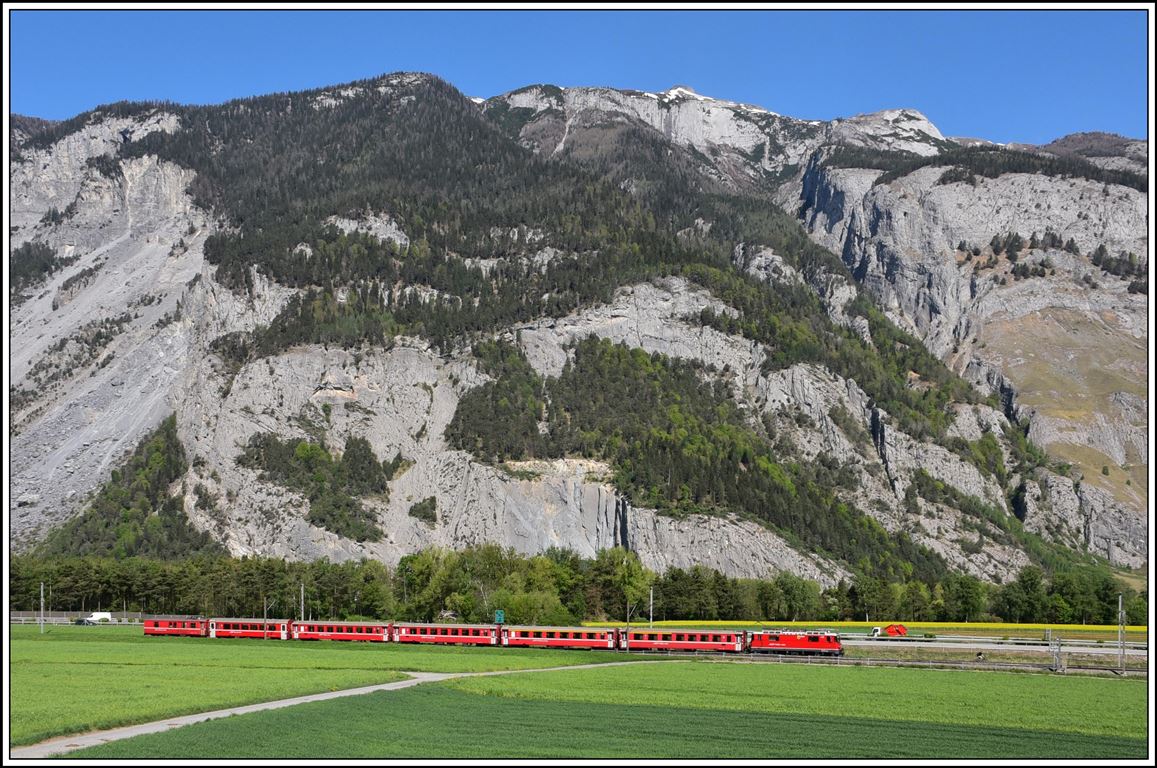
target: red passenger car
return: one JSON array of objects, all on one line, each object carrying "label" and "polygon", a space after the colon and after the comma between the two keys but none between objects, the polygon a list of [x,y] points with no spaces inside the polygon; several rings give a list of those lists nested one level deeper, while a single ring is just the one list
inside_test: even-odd
[{"label": "red passenger car", "polygon": [[204,637],[208,635],[208,620],[202,618],[170,617],[161,618],[153,617],[144,621],[144,634],[160,636],[185,636]]},{"label": "red passenger car", "polygon": [[502,630],[501,645],[506,646],[573,648],[590,648],[615,649],[616,629],[598,629],[587,627],[546,627],[504,626]]},{"label": "red passenger car", "polygon": [[209,638],[234,638],[277,639],[284,640],[289,639],[291,621],[286,619],[272,620],[265,620],[253,618],[210,618],[209,623]]},{"label": "red passenger car", "polygon": [[498,627],[494,625],[450,625],[428,624],[393,624],[392,641],[402,643],[426,643],[456,645],[498,645]]},{"label": "red passenger car", "polygon": [[745,633],[741,631],[670,629],[659,630],[651,628],[641,629],[618,629],[618,648],[626,650],[712,651],[740,653],[744,651]]},{"label": "red passenger car", "polygon": [[292,640],[329,640],[375,642],[388,642],[390,638],[390,625],[385,623],[341,622],[329,621],[295,621],[292,625]]},{"label": "red passenger car", "polygon": [[763,653],[778,653],[824,655],[843,655],[842,643],[837,633],[826,631],[765,630],[749,633],[748,649],[752,652]]}]

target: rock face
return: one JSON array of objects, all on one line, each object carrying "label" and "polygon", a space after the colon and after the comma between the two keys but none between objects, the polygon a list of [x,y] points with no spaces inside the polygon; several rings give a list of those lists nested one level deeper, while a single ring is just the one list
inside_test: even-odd
[{"label": "rock face", "polygon": [[[1075,467],[1104,494],[1107,506],[1089,505],[1120,521],[1124,509],[1141,516],[1148,502],[1142,488],[1147,470],[1147,426],[1139,414],[1147,410],[1147,297],[1129,292],[1129,282],[1098,270],[1087,256],[1103,244],[1110,254],[1133,252],[1144,266],[1148,260],[1146,228],[1147,196],[1134,189],[1077,178],[1067,179],[1025,174],[1006,174],[994,179],[978,177],[976,185],[937,183],[944,168],[924,168],[886,184],[874,184],[881,172],[867,169],[831,169],[814,162],[800,180],[800,211],[814,239],[840,255],[852,271],[883,303],[891,319],[919,336],[931,350],[983,390],[1002,395],[1010,412],[1029,420],[1030,438]],[[995,256],[989,244],[993,237],[1019,232],[1027,246],[1033,233],[1042,236],[1047,230],[1073,242],[1084,256],[1045,246],[1023,252],[1019,261],[1048,273],[1017,280],[1007,255]],[[1101,465],[1109,467],[1121,480],[1103,479]],[[962,242],[975,251],[958,251]],[[1139,551],[1124,559],[1137,562]]]},{"label": "rock face", "polygon": [[[234,554],[264,554],[309,559],[325,556],[335,561],[366,556],[395,564],[402,555],[433,545],[456,547],[493,541],[525,553],[538,553],[552,546],[567,547],[587,556],[616,545],[630,546],[649,567],[706,563],[732,574],[753,577],[790,569],[829,584],[848,574],[838,565],[797,553],[778,537],[754,524],[713,519],[676,521],[658,516],[653,510],[630,508],[603,479],[611,474],[606,466],[587,461],[523,462],[517,477],[476,461],[463,452],[449,449],[442,435],[455,412],[460,394],[484,381],[467,355],[448,359],[437,356],[420,340],[403,340],[388,352],[374,352],[355,359],[351,353],[309,348],[249,364],[238,373],[224,399],[219,396],[222,375],[211,358],[204,358],[177,393],[180,435],[194,458],[186,481],[229,503],[200,510],[188,496],[186,510],[194,523],[219,535]],[[328,444],[339,446],[352,435],[367,438],[378,457],[401,455],[412,464],[390,483],[389,499],[368,501],[386,535],[382,542],[358,543],[310,525],[305,518],[309,503],[297,493],[258,481],[259,473],[236,466],[236,459],[251,435],[268,432],[295,439],[324,433]],[[437,519],[433,526],[408,514],[411,506],[430,496],[436,499]]]},{"label": "rock face", "polygon": [[[110,470],[173,408],[167,393],[182,373],[188,351],[191,323],[180,316],[179,304],[188,282],[200,273],[207,217],[194,207],[184,191],[192,177],[188,171],[148,158],[121,163],[119,176],[111,180],[85,165],[88,158],[105,153],[121,141],[122,131],[173,130],[177,121],[171,115],[159,114],[138,120],[110,119],[90,124],[47,150],[22,150],[25,160],[12,168],[13,245],[36,238],[77,261],[51,277],[11,314],[10,349],[12,393],[19,393],[11,410],[11,497],[26,499],[10,509],[13,546],[26,545],[75,514],[83,498],[107,477]],[[109,342],[95,342],[85,329],[106,320],[116,334]],[[65,209],[71,204],[76,212],[56,225],[39,222],[49,208]],[[92,272],[62,291],[61,285],[88,272]],[[173,249],[184,238],[186,249]]]}]

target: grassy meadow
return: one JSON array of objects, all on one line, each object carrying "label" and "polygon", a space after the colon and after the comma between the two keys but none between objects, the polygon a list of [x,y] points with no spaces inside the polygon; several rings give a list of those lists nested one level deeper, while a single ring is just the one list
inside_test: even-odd
[{"label": "grassy meadow", "polygon": [[98,758],[408,758],[884,758],[1046,758],[1124,759],[1146,757],[1147,714],[1145,681],[976,672],[769,665],[698,661],[460,679],[203,723],[74,752],[69,757]]},{"label": "grassy meadow", "polygon": [[390,644],[232,640],[144,636],[142,627],[106,627],[50,626],[42,636],[37,626],[11,626],[10,699],[11,745],[25,745],[53,737],[313,693],[384,683],[406,678],[405,671],[458,672],[551,667],[622,659],[613,653],[490,648],[440,648]]}]

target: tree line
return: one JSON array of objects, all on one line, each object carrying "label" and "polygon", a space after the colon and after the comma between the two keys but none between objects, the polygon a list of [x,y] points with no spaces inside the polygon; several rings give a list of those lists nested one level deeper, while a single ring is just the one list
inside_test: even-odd
[{"label": "tree line", "polygon": [[1147,592],[1137,593],[1100,569],[1081,569],[1050,574],[1030,565],[1005,585],[988,584],[968,575],[950,573],[933,582],[915,580],[893,583],[862,575],[824,589],[819,583],[784,572],[759,579],[729,577],[709,567],[671,568],[660,575],[642,566],[635,553],[619,548],[601,550],[591,558],[557,547],[537,555],[526,555],[488,543],[455,551],[432,548],[406,556],[394,568],[374,560],[293,562],[278,558],[203,556],[176,561],[132,558],[13,556],[9,577],[11,610],[38,610],[42,581],[49,609],[57,611],[124,610],[159,615],[243,616],[299,617],[304,586],[305,616],[313,619],[490,622],[499,608],[511,624],[571,625],[583,621],[646,621],[653,614],[654,620],[817,621],[922,621],[1116,624],[1118,594],[1124,595],[1128,624],[1147,623]]},{"label": "tree line", "polygon": [[875,180],[874,185],[885,184],[912,173],[920,168],[950,166],[937,181],[943,184],[961,182],[976,184],[976,175],[994,179],[1007,173],[1023,173],[1065,178],[1084,178],[1094,181],[1130,187],[1144,193],[1148,190],[1148,176],[1131,171],[1102,168],[1076,155],[1060,157],[993,146],[953,147],[931,156],[920,156],[910,153],[840,145],[820,161],[828,167],[870,168],[885,171]]}]

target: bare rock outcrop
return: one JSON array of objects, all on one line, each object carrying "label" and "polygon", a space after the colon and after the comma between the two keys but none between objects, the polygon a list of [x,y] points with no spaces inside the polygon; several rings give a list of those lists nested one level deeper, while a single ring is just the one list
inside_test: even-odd
[{"label": "bare rock outcrop", "polygon": [[[1147,264],[1147,196],[1135,189],[1078,178],[1009,173],[994,179],[978,177],[975,186],[961,182],[940,184],[943,167],[926,167],[886,184],[874,184],[881,171],[824,167],[815,160],[801,178],[796,204],[813,239],[840,255],[859,280],[881,300],[890,318],[922,339],[928,348],[983,391],[999,395],[1007,413],[1029,419],[1031,438],[1065,461],[1078,463],[1087,480],[1139,515],[1148,501],[1131,486],[1101,482],[1097,454],[1118,471],[1142,474],[1147,463],[1147,424],[1137,415],[1147,408],[1145,368],[1148,314],[1146,296],[1129,291],[1128,281],[1103,273],[1088,258],[1102,244],[1111,256],[1131,252]],[[1079,255],[1047,245],[1020,253],[1020,261],[1038,273],[1020,280],[1009,258],[992,254],[990,239],[1018,232],[1027,246],[1031,236],[1050,232],[1079,249]],[[1108,369],[1116,388],[1106,392],[1100,372]]]}]

